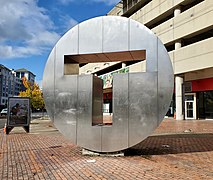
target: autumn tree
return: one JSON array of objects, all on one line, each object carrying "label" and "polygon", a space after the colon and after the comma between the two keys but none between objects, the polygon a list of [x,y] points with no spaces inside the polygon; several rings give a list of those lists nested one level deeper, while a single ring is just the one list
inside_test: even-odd
[{"label": "autumn tree", "polygon": [[38,84],[34,83],[35,84],[31,84],[26,78],[27,77],[23,77],[22,80],[23,84],[26,89],[26,90],[19,93],[19,96],[22,97],[28,97],[30,98],[31,106],[32,109],[43,109],[44,107],[44,102],[43,95],[41,89],[40,89]]}]

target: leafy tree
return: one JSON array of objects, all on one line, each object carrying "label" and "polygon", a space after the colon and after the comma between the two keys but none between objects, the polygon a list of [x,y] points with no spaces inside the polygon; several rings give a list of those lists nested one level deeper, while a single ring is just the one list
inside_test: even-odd
[{"label": "leafy tree", "polygon": [[34,83],[35,84],[31,84],[26,78],[27,77],[23,77],[22,80],[24,87],[25,85],[26,90],[19,93],[19,96],[22,97],[28,97],[30,98],[31,106],[32,109],[44,109],[44,102],[43,95],[41,89],[40,89],[38,84]]}]

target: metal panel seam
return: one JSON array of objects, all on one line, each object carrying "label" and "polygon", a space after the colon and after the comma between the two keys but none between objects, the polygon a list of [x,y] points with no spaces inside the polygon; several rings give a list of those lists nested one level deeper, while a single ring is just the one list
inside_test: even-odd
[{"label": "metal panel seam", "polygon": [[79,35],[80,37],[79,32],[80,32],[79,29],[79,25],[77,25],[78,29],[78,47],[77,51],[79,55],[79,48],[80,50],[79,45],[80,47],[79,42]]},{"label": "metal panel seam", "polygon": [[102,22],[102,54],[103,52],[104,47],[103,49],[104,36],[104,24],[103,20],[104,22],[103,18],[104,17],[101,18]]},{"label": "metal panel seam", "polygon": [[[130,19],[128,19],[128,51],[130,51]],[[131,54],[131,53],[130,52],[130,54]]]},{"label": "metal panel seam", "polygon": [[157,43],[156,41],[157,45],[157,51],[156,49],[157,57],[156,55],[157,59],[157,127],[159,124],[159,120],[160,122],[159,117],[159,90],[158,92],[159,86],[158,87],[159,83],[158,81],[159,79],[159,74],[158,65],[159,61],[158,54],[159,46],[158,48],[159,42],[158,44],[159,40],[157,37],[156,39]]},{"label": "metal panel seam", "polygon": [[129,96],[129,92],[130,94],[129,89],[129,72],[127,77],[128,79],[127,78],[128,88],[128,98],[127,96],[128,102],[128,117],[127,115],[128,121],[128,127],[127,131],[128,135],[128,149],[130,145],[129,140],[129,122],[130,124],[129,119],[129,112],[130,106],[129,101],[130,103]]},{"label": "metal panel seam", "polygon": [[[54,92],[54,99],[56,99],[55,91],[55,87],[56,81],[55,83],[56,79],[55,74],[56,69],[55,65],[56,67],[56,57],[57,51],[56,50],[57,46],[55,46],[54,53],[54,64],[53,62],[54,66],[54,76],[53,74],[54,78],[54,86],[53,84],[54,90],[53,88]],[[55,112],[53,114],[53,124],[55,120]],[[54,109],[55,110],[55,101],[53,105]]]},{"label": "metal panel seam", "polygon": [[78,129],[78,123],[79,115],[78,108],[79,110],[78,103],[78,94],[79,80],[79,76],[77,76],[77,96],[76,109],[77,109],[76,113],[77,111],[76,116],[76,143],[78,146],[78,140],[77,142],[78,138],[77,140],[78,135],[77,137]]}]

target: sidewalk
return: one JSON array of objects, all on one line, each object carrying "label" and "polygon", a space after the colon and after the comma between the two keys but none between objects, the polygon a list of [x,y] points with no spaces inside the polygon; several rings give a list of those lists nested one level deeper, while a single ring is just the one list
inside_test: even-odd
[{"label": "sidewalk", "polygon": [[32,121],[30,134],[25,133],[21,128],[16,128],[8,135],[3,134],[3,130],[0,128],[0,179],[90,179],[139,179],[191,179],[195,180],[198,179],[213,179],[213,121],[202,120],[192,121],[186,121],[164,120],[158,129],[154,133],[154,134],[141,143],[127,151],[125,157],[104,157],[82,156],[81,152],[81,148],[74,145],[63,137],[54,127],[49,120],[43,120],[37,119]]}]

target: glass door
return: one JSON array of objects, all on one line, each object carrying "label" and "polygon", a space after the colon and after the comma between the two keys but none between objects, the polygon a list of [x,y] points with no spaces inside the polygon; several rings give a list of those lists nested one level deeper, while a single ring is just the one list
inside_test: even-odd
[{"label": "glass door", "polygon": [[193,113],[194,115],[193,111],[194,107],[193,109],[193,103],[195,102],[191,101],[186,101],[185,104],[185,119],[194,119],[194,116]]},{"label": "glass door", "polygon": [[194,94],[186,94],[185,99],[185,119],[196,119],[196,95]]}]

